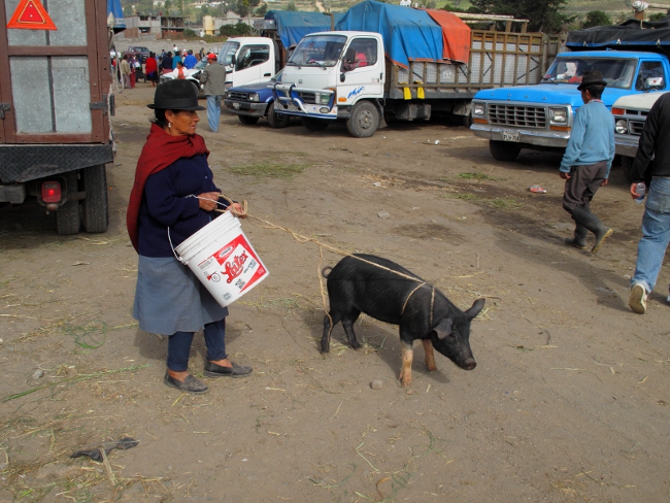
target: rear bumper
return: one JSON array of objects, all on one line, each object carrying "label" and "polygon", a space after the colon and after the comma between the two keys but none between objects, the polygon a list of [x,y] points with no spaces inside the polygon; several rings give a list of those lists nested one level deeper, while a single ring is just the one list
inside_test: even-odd
[{"label": "rear bumper", "polygon": [[519,143],[534,145],[539,147],[566,148],[570,136],[570,132],[553,132],[545,130],[528,130],[511,128],[507,128],[482,124],[472,124],[470,129],[474,135],[483,138],[496,141],[504,141],[503,132],[510,132],[519,133]]},{"label": "rear bumper", "polygon": [[0,184],[22,183],[43,178],[57,174],[77,170],[91,166],[107,164],[113,161],[112,144],[65,144],[43,145],[27,144],[23,145],[11,144],[0,145]]}]

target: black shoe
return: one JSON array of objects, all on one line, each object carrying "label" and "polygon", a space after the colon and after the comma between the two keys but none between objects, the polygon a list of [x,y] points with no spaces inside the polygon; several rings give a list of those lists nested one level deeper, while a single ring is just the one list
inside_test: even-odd
[{"label": "black shoe", "polygon": [[208,387],[203,383],[193,376],[189,374],[182,382],[174,378],[166,371],[164,379],[164,383],[181,391],[196,394],[202,394],[208,392]]},{"label": "black shoe", "polygon": [[223,376],[238,377],[243,377],[252,373],[252,368],[248,366],[242,366],[232,362],[232,367],[228,367],[219,365],[208,360],[204,365],[203,375],[210,377],[219,377]]},{"label": "black shoe", "polygon": [[581,250],[586,250],[587,248],[586,243],[583,241],[579,241],[575,238],[566,238],[564,241],[566,245],[574,247]]}]

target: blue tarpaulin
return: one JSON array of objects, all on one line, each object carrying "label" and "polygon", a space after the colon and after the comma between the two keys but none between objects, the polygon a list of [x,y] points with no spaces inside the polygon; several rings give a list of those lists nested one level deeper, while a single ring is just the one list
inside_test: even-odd
[{"label": "blue tarpaulin", "polygon": [[[265,19],[273,19],[276,24],[276,29],[282,43],[285,48],[298,43],[304,36],[312,33],[331,30],[331,17],[322,13],[314,12],[279,11],[271,10],[266,13]],[[334,13],[335,24],[344,16],[340,13]]]},{"label": "blue tarpaulin", "polygon": [[426,11],[377,2],[373,0],[367,0],[350,8],[334,29],[339,30],[367,31],[380,33],[384,40],[386,55],[395,63],[405,67],[409,67],[409,61],[430,61],[435,62],[443,60],[443,48],[442,29],[429,15]]},{"label": "blue tarpaulin", "polygon": [[126,26],[123,12],[120,0],[107,0],[107,17],[112,14],[114,18],[114,23],[115,23],[113,28],[115,33],[125,30]]}]

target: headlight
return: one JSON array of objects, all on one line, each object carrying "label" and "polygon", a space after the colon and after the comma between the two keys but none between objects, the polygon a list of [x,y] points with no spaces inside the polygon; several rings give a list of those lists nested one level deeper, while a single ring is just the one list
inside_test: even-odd
[{"label": "headlight", "polygon": [[550,120],[554,123],[567,124],[568,118],[568,113],[567,109],[562,107],[563,108],[550,108]]},{"label": "headlight", "polygon": [[248,100],[254,102],[259,102],[260,100],[260,98],[258,93],[252,93],[248,95]]},{"label": "headlight", "polygon": [[627,134],[628,130],[627,121],[625,120],[617,120],[615,124],[615,132],[618,134]]},{"label": "headlight", "polygon": [[484,116],[485,114],[485,105],[482,103],[474,103],[472,107],[472,112],[474,116]]},{"label": "headlight", "polygon": [[319,105],[320,104],[328,105],[330,101],[330,94],[318,94],[316,97],[316,101]]}]

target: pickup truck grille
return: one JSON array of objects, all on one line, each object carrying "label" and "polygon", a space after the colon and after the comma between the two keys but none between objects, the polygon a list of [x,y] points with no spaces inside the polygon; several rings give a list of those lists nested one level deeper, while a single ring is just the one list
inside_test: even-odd
[{"label": "pickup truck grille", "polygon": [[546,113],[544,107],[522,106],[518,105],[488,104],[489,119],[491,124],[522,127],[540,129],[545,129],[547,125],[546,118]]},{"label": "pickup truck grille", "polygon": [[629,131],[631,135],[640,136],[644,125],[644,121],[636,121],[630,120],[629,123]]},{"label": "pickup truck grille", "polygon": [[248,99],[248,93],[244,92],[238,92],[232,91],[234,92],[228,92],[228,96],[227,97],[232,100],[239,101],[247,101]]}]

